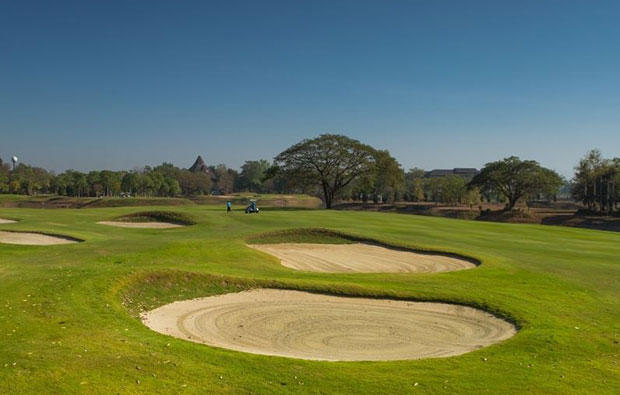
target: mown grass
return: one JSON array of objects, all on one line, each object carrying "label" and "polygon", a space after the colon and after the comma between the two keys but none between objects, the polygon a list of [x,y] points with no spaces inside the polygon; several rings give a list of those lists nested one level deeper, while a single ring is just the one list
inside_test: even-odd
[{"label": "mown grass", "polygon": [[[620,392],[620,233],[546,226],[503,224],[395,214],[315,210],[274,210],[257,215],[227,214],[220,206],[184,205],[173,209],[196,220],[196,226],[172,229],[130,229],[101,226],[96,222],[141,211],[130,207],[73,210],[0,209],[0,218],[20,219],[18,223],[0,225],[3,230],[37,231],[68,235],[87,241],[82,243],[53,246],[0,245],[0,393],[256,393],[553,393],[614,394]],[[150,331],[136,317],[140,311],[175,300],[257,287],[270,286],[352,295],[446,301],[482,307],[519,323],[520,332],[506,342],[457,357],[414,361],[334,363],[298,360],[241,353],[183,341]],[[483,263],[477,269],[439,274],[326,274],[294,271],[280,265],[277,259],[245,246],[248,237],[296,229],[323,228],[347,235],[415,249],[444,251],[474,257]],[[166,207],[154,207],[153,211],[166,211]]]}]

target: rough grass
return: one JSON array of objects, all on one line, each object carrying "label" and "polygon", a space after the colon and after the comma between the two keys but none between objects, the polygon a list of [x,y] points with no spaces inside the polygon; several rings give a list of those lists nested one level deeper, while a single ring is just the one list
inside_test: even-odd
[{"label": "rough grass", "polygon": [[[46,247],[0,245],[0,394],[43,393],[168,393],[228,393],[232,394],[325,393],[451,393],[616,394],[620,392],[620,233],[551,226],[508,224],[383,213],[318,210],[275,210],[256,215],[228,214],[218,206],[186,205],[173,209],[194,219],[198,224],[163,234],[155,230],[102,227],[95,222],[133,213],[136,208],[116,208],[69,210],[0,209],[0,217],[19,219],[19,223],[0,225],[0,229],[68,234],[88,242]],[[512,318],[522,326],[516,336],[500,344],[455,357],[414,361],[329,363],[248,354],[191,343],[149,331],[135,316],[140,310],[176,300],[227,292],[265,284],[337,294],[444,301],[480,307]],[[336,232],[405,247],[445,251],[477,257],[483,263],[478,269],[438,274],[363,274],[298,272],[282,266],[277,260],[246,246],[246,239],[253,235],[298,228],[327,228]]]},{"label": "rough grass", "polygon": [[92,199],[84,204],[79,208],[94,208],[117,207],[127,207],[150,206],[174,206],[191,205],[193,204],[191,200],[184,198],[115,198],[108,198]]},{"label": "rough grass", "polygon": [[143,212],[137,212],[116,217],[114,220],[122,222],[163,222],[181,225],[194,225],[197,223],[186,214],[169,211],[145,211]]},{"label": "rough grass", "polygon": [[335,244],[352,244],[358,241],[355,237],[339,232],[323,228],[295,228],[253,235],[247,238],[248,244],[268,244],[291,243]]}]

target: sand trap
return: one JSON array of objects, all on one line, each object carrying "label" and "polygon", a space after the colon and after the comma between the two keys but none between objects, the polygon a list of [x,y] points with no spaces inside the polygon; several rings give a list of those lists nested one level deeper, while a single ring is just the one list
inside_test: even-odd
[{"label": "sand trap", "polygon": [[419,273],[444,272],[476,268],[475,264],[466,260],[448,256],[425,254],[396,250],[369,244],[317,244],[295,243],[284,243],[282,244],[255,244],[250,247],[278,257],[283,265],[290,268],[305,271],[338,273],[347,272],[382,273]]},{"label": "sand trap", "polygon": [[66,238],[47,235],[37,233],[17,232],[0,231],[0,243],[27,245],[50,245],[65,244],[76,243],[77,241]]},{"label": "sand trap", "polygon": [[16,223],[17,221],[5,219],[0,218],[0,224],[7,224]]},{"label": "sand trap", "polygon": [[141,319],[148,327],[158,332],[191,341],[250,353],[315,360],[350,361],[399,360],[445,357],[458,355],[500,342],[513,336],[517,332],[513,325],[486,312],[468,307],[447,304],[414,302],[331,296],[295,291],[267,289],[255,290],[172,303],[143,314]]},{"label": "sand trap", "polygon": [[174,228],[183,227],[183,225],[176,224],[164,222],[133,222],[111,221],[101,221],[97,224],[129,228],[150,228],[159,229]]}]

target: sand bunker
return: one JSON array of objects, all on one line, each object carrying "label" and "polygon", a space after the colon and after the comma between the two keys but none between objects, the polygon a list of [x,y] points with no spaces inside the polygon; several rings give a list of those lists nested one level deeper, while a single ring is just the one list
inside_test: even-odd
[{"label": "sand bunker", "polygon": [[0,224],[7,224],[16,223],[16,221],[12,220],[4,219],[0,218]]},{"label": "sand bunker", "polygon": [[27,245],[47,245],[66,244],[75,243],[78,241],[66,238],[36,233],[18,232],[14,232],[0,231],[0,243]]},{"label": "sand bunker", "polygon": [[481,310],[457,305],[331,296],[295,291],[268,289],[255,290],[172,303],[143,314],[142,321],[154,331],[195,342],[251,353],[315,360],[348,361],[402,360],[455,356],[503,341],[517,333],[513,325]]},{"label": "sand bunker", "polygon": [[454,257],[431,254],[424,254],[391,249],[371,244],[323,244],[286,243],[282,244],[256,244],[251,247],[275,256],[281,260],[282,265],[293,269],[317,272],[332,272],[397,273],[401,272],[416,273],[445,272],[475,268],[475,264],[467,260]]},{"label": "sand bunker", "polygon": [[112,221],[101,221],[96,223],[100,224],[128,228],[150,228],[159,229],[174,228],[183,227],[184,225],[175,224],[171,223],[163,222],[134,222]]}]

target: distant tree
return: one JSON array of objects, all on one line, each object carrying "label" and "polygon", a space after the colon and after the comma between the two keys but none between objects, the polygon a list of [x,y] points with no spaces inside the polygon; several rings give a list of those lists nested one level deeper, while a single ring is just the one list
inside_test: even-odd
[{"label": "distant tree", "polygon": [[423,182],[424,184],[424,191],[425,199],[429,201],[436,202],[436,203],[441,201],[441,195],[442,183],[441,178],[425,178]]},{"label": "distant tree", "polygon": [[88,186],[88,192],[89,196],[96,197],[102,194],[103,190],[100,180],[100,173],[97,171],[91,171],[86,175]]},{"label": "distant tree", "polygon": [[424,170],[417,168],[413,168],[406,172],[404,176],[404,181],[406,194],[409,201],[419,202],[424,200],[424,183],[423,185]]},{"label": "distant tree", "polygon": [[281,153],[274,159],[276,164],[289,180],[307,186],[314,186],[321,189],[324,202],[327,209],[331,209],[334,196],[359,177],[374,170],[374,148],[346,136],[330,134],[324,134],[314,139],[306,139],[290,147]]},{"label": "distant tree", "polygon": [[185,195],[197,195],[206,194],[210,192],[212,183],[211,178],[209,174],[205,172],[197,172],[193,173],[185,170],[178,173],[178,181],[181,191]]},{"label": "distant tree", "polygon": [[6,163],[3,162],[1,158],[0,159],[0,193],[7,193],[9,189],[9,185],[10,166]]},{"label": "distant tree", "polygon": [[88,189],[88,185],[87,178],[85,174],[77,171],[72,172],[72,183],[77,196],[80,197],[85,194],[86,194]]},{"label": "distant tree", "polygon": [[267,173],[271,166],[267,160],[251,160],[246,162],[242,165],[238,184],[241,191],[262,192],[263,188],[263,183],[267,178]]},{"label": "distant tree", "polygon": [[575,169],[575,175],[572,182],[572,189],[571,193],[574,199],[580,201],[589,209],[594,210],[611,212],[615,210],[615,206],[620,200],[620,158],[616,158],[612,160],[604,159],[599,150],[591,150],[579,162]]},{"label": "distant tree", "polygon": [[479,205],[481,202],[481,194],[479,188],[475,187],[471,187],[473,188],[468,188],[463,197],[463,203],[467,204],[471,209],[475,205]]},{"label": "distant tree", "polygon": [[53,175],[44,169],[21,163],[12,171],[8,174],[9,188],[11,193],[24,194],[28,194],[45,193],[50,192]]},{"label": "distant tree", "polygon": [[227,168],[227,166],[223,164],[218,164],[220,165],[210,167],[210,171],[214,176],[214,184],[213,189],[215,189],[222,193],[227,194],[233,192],[238,175],[238,174],[235,170]]},{"label": "distant tree", "polygon": [[106,196],[111,196],[118,195],[121,189],[121,180],[123,176],[121,173],[115,172],[108,170],[104,170],[100,172],[100,178],[103,189]]},{"label": "distant tree", "polygon": [[456,205],[462,202],[467,190],[465,181],[462,177],[451,175],[445,177],[439,178],[441,185],[440,199],[442,203],[446,203],[452,205]]},{"label": "distant tree", "polygon": [[165,177],[175,178],[175,180],[177,176],[181,171],[182,170],[170,163],[164,162],[163,162],[162,164],[155,167],[154,167],[152,171],[155,172],[162,174]]},{"label": "distant tree", "polygon": [[165,180],[166,190],[167,196],[175,196],[181,193],[181,189],[179,183],[176,179],[170,177],[166,177]]},{"label": "distant tree", "polygon": [[121,187],[122,191],[131,194],[136,193],[139,187],[139,174],[135,172],[127,172],[123,177],[121,181]]},{"label": "distant tree", "polygon": [[374,193],[381,196],[383,201],[387,203],[393,201],[398,200],[398,194],[404,190],[404,173],[398,162],[390,154],[388,150],[376,150],[374,153],[374,175],[373,179],[374,187]]},{"label": "distant tree", "polygon": [[477,187],[483,190],[491,190],[505,197],[507,201],[506,210],[512,210],[518,201],[523,197],[537,193],[554,193],[562,184],[562,178],[554,171],[540,166],[536,161],[530,160],[523,161],[517,157],[512,156],[496,162],[487,163],[480,173],[473,178],[469,185],[472,187]]}]

